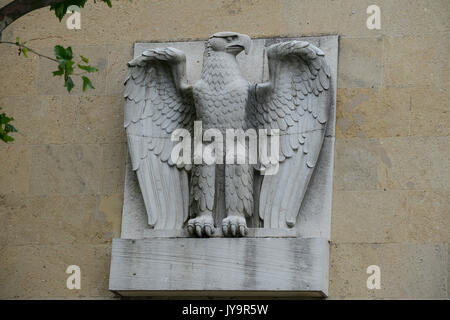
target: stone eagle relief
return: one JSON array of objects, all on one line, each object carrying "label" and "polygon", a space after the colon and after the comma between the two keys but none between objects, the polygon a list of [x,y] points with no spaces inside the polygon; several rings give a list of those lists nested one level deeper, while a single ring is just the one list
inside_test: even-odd
[{"label": "stone eagle relief", "polygon": [[[249,36],[232,32],[220,32],[213,35],[206,41],[201,78],[192,86],[186,81],[186,58],[184,52],[171,47],[148,50],[128,63],[129,69],[125,82],[125,125],[132,168],[136,173],[146,209],[149,225],[156,229],[187,229],[191,235],[202,237],[212,236],[216,226],[222,230],[224,236],[246,236],[248,222],[258,216],[264,228],[281,229],[291,228],[295,225],[302,202],[321,150],[331,107],[333,103],[330,68],[322,51],[308,42],[294,40],[271,45],[267,50],[269,82],[252,83],[243,78],[235,57],[243,51],[248,52],[252,43]],[[230,129],[245,133],[244,142],[237,145],[237,151],[228,145],[228,134]],[[250,159],[255,151],[250,145],[251,136],[252,131],[259,140],[256,161]],[[215,157],[212,163],[200,158],[208,149]],[[188,148],[179,153],[180,140],[187,141]],[[200,129],[200,152],[194,142]],[[244,160],[236,163],[234,156],[239,154],[244,153]],[[223,147],[221,135],[227,136],[227,144]],[[266,155],[268,150],[272,151],[276,145],[276,154]],[[194,146],[190,148],[193,133]],[[249,137],[249,147],[245,142]]]}]

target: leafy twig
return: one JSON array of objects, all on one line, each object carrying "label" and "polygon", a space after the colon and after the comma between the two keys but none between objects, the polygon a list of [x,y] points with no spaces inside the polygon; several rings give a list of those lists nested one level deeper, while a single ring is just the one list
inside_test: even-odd
[{"label": "leafy twig", "polygon": [[19,47],[20,52],[23,52],[26,57],[27,51],[28,51],[33,53],[40,57],[56,62],[58,62],[58,60],[54,58],[50,57],[40,53],[33,49],[26,46],[22,43],[18,42],[4,41],[0,41],[0,44],[7,44],[14,45],[18,47]]}]

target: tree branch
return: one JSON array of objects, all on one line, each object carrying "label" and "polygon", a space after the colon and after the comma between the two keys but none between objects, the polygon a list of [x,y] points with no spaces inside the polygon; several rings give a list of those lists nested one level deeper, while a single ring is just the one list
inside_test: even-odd
[{"label": "tree branch", "polygon": [[33,49],[26,46],[22,44],[14,43],[16,42],[4,41],[0,41],[0,44],[7,44],[14,45],[20,48],[24,48],[40,57],[48,59],[58,63],[60,62],[56,59],[42,54],[38,52]]},{"label": "tree branch", "polygon": [[54,4],[62,3],[65,0],[14,0],[0,9],[0,41],[1,39],[1,34],[4,29],[13,22],[19,18],[30,12],[35,10],[41,8]]}]

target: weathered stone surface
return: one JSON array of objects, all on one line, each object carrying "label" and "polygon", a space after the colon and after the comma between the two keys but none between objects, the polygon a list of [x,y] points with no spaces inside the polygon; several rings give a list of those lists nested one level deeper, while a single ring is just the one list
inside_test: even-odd
[{"label": "weathered stone surface", "polygon": [[448,141],[448,137],[414,137],[413,139],[405,138],[394,138],[380,139],[379,144],[377,146],[380,161],[378,163],[378,183],[380,188],[391,189],[406,189],[435,190],[448,189],[449,162],[448,161],[449,156]]},{"label": "weathered stone surface", "polygon": [[[328,0],[328,6],[334,14],[332,19],[336,19],[338,24],[338,33],[346,37],[352,38],[353,37],[376,38],[389,32],[389,29],[385,26],[386,14],[384,5],[386,1],[393,1],[391,0],[379,0],[375,2],[370,0],[349,0],[336,2]],[[366,23],[369,16],[367,13],[367,8],[371,5],[376,5],[380,7],[381,15],[381,30],[375,30],[368,29]],[[402,7],[398,7],[397,10],[401,10]]]},{"label": "weathered stone surface", "polygon": [[406,192],[402,191],[335,191],[333,198],[332,233],[332,241],[339,243],[359,243],[363,242],[374,243],[401,243],[406,241],[407,235],[407,222],[410,218],[407,211],[407,197]]},{"label": "weathered stone surface", "polygon": [[358,190],[373,190],[377,189],[378,183],[378,176],[377,169],[378,161],[376,152],[372,147],[369,139],[363,139],[355,138],[353,139],[337,139],[335,146],[336,150],[334,176],[334,190],[343,190],[347,191]]},{"label": "weathered stone surface", "polygon": [[[84,96],[79,98],[79,105],[77,117],[77,124],[74,131],[74,143],[119,143],[125,141],[125,136],[123,128],[123,100],[121,97],[111,96],[103,96],[99,97],[95,96]],[[103,120],[108,118],[108,121]]]},{"label": "weathered stone surface", "polygon": [[111,258],[111,245],[98,245],[93,248],[93,259],[89,271],[90,276],[89,289],[89,296],[93,297],[106,298],[112,298],[117,297],[114,293],[109,290],[109,277]]},{"label": "weathered stone surface", "polygon": [[7,229],[8,245],[68,244],[81,243],[91,243],[95,241],[94,233],[96,225],[93,219],[93,214],[96,208],[96,198],[93,196],[40,196],[20,199],[20,210],[12,214],[8,214],[7,218],[3,221]]},{"label": "weathered stone surface", "polygon": [[410,89],[411,93],[411,107],[412,119],[417,120],[450,120],[450,111],[448,107],[450,100],[448,91],[448,87],[443,87],[423,86],[421,86]]},{"label": "weathered stone surface", "polygon": [[29,143],[34,145],[45,144],[58,144],[73,143],[77,139],[75,131],[78,125],[79,113],[79,99],[75,96],[39,96],[38,102],[27,105],[23,117],[26,119],[23,125],[19,122],[17,124],[21,133],[25,134]]},{"label": "weathered stone surface", "polygon": [[31,157],[29,148],[27,146],[13,145],[6,145],[1,141],[0,150],[0,161],[3,165],[2,166],[0,178],[0,194],[17,193],[24,193],[28,192],[28,179],[30,172],[30,159]]},{"label": "weathered stone surface", "polygon": [[[35,81],[38,77],[37,73],[38,63],[39,59],[35,56],[30,56],[28,59],[22,56],[18,56],[18,52],[16,47],[4,44],[1,44],[0,49],[0,58],[2,62],[0,66],[1,83],[0,90],[0,96],[35,94],[35,90],[34,85]],[[5,81],[5,76],[8,75],[8,81]]]},{"label": "weathered stone surface", "polygon": [[31,147],[31,160],[29,190],[30,194],[35,195],[62,194],[66,195],[85,194],[90,194],[99,192],[101,184],[102,170],[102,152],[98,145],[41,145]]},{"label": "weathered stone surface", "polygon": [[21,214],[25,207],[23,203],[24,203],[26,198],[24,193],[10,193],[6,194],[0,194],[0,218],[2,222],[0,225],[0,251],[7,246],[10,241],[9,231],[16,226],[9,224],[10,218]]},{"label": "weathered stone surface", "polygon": [[[447,278],[447,246],[442,244],[417,245],[409,244],[383,244],[331,243],[330,274],[330,298],[362,298],[366,299],[383,298],[402,298],[406,299],[423,298],[447,298],[446,286]],[[371,265],[376,265],[380,267],[381,275],[381,289],[368,290],[366,284],[367,278],[371,275],[366,273],[367,267]]]},{"label": "weathered stone surface", "polygon": [[95,221],[103,227],[97,231],[96,235],[98,239],[104,242],[112,240],[112,238],[120,236],[121,222],[121,216],[123,200],[123,194],[112,194],[114,195],[101,196],[99,200],[98,209],[95,216]]},{"label": "weathered stone surface", "polygon": [[449,31],[449,22],[448,17],[449,3],[445,0],[389,0],[382,3],[382,26],[383,32],[388,32],[389,34],[404,35],[418,35],[425,34],[429,35],[434,33],[439,37],[440,32],[444,32]]},{"label": "weathered stone surface", "polygon": [[124,81],[128,69],[127,64],[133,57],[133,48],[129,44],[122,46],[108,46],[108,63],[106,81],[106,95],[117,96],[123,97]]},{"label": "weathered stone surface", "polygon": [[134,240],[114,239],[109,289],[124,295],[205,295],[240,296],[244,295],[263,296],[300,296],[304,294],[322,296],[327,294],[328,272],[328,241],[324,239],[287,238],[281,239],[242,238],[238,239],[223,238],[217,239],[155,239]]},{"label": "weathered stone surface", "polygon": [[311,35],[317,35],[325,33],[332,34],[338,34],[338,21],[332,17],[337,12],[333,10],[328,10],[329,2],[320,0],[313,3],[308,3],[291,0],[283,0],[281,8],[280,32],[282,35],[291,36],[300,34]]},{"label": "weathered stone surface", "polygon": [[[2,262],[2,268],[0,268],[0,280],[2,284],[0,287],[0,297],[3,299],[10,298],[41,298],[62,297],[83,298],[89,296],[90,266],[93,260],[93,248],[89,245],[79,245],[73,244],[68,246],[60,245],[40,245],[8,246],[0,252],[0,258]],[[81,290],[69,290],[66,285],[66,281],[69,275],[64,273],[69,265],[78,265],[81,270]]]},{"label": "weathered stone surface", "polygon": [[411,96],[407,90],[398,88],[373,89],[369,88],[352,88],[350,89],[338,89],[336,122],[337,138],[374,138],[385,137],[408,136],[410,133],[410,125],[413,130],[415,128],[410,122],[411,116]]},{"label": "weathered stone surface", "polygon": [[12,194],[0,196],[0,210],[2,217],[2,235],[0,239],[0,244],[9,245],[23,245],[90,244],[105,244],[110,243],[112,238],[120,236],[121,215],[123,199],[121,194],[116,194],[105,196],[84,195],[80,196],[75,195],[65,196],[52,195],[46,196],[25,197],[21,195]]},{"label": "weathered stone surface", "polygon": [[[26,95],[24,94],[19,96],[11,95],[0,95],[0,106],[1,108],[0,113],[6,113],[7,116],[14,118],[13,124],[19,132],[11,134],[14,139],[14,145],[24,145],[34,138],[33,136],[43,138],[40,130],[35,131],[37,126],[35,125],[36,113],[43,114],[47,112],[38,112],[41,108],[41,101],[33,95]],[[52,126],[50,116],[48,120],[49,124],[48,126],[39,126],[42,128],[47,128]]]},{"label": "weathered stone surface", "polygon": [[340,40],[341,48],[339,55],[338,84],[340,88],[377,88],[381,86],[382,76],[382,70],[381,66],[382,62],[382,54],[383,42],[382,38],[343,38]]},{"label": "weathered stone surface", "polygon": [[384,47],[383,66],[384,64],[383,81],[384,85],[392,87],[429,86],[437,88],[448,88],[450,79],[448,76],[449,72],[449,66],[443,53],[448,51],[449,42],[445,37],[438,40],[431,36],[427,36],[405,37],[385,37],[384,42]]},{"label": "weathered stone surface", "polygon": [[418,189],[423,190],[448,188],[448,161],[442,161],[442,158],[448,159],[448,137],[426,137],[400,138],[372,139],[337,139],[336,145],[335,186],[336,190],[348,190],[395,189]]},{"label": "weathered stone surface", "polygon": [[447,245],[447,299],[450,295],[450,246],[448,242]]},{"label": "weathered stone surface", "polygon": [[449,191],[444,190],[428,191],[418,191],[408,191],[407,206],[407,222],[408,242],[425,243],[446,243],[450,242],[450,234],[448,228],[450,225],[449,202],[450,196]]},{"label": "weathered stone surface", "polygon": [[122,144],[102,144],[103,152],[103,170],[101,191],[105,194],[121,193],[123,194],[124,187],[125,171],[125,164],[127,157],[127,150],[126,146],[123,142]]}]

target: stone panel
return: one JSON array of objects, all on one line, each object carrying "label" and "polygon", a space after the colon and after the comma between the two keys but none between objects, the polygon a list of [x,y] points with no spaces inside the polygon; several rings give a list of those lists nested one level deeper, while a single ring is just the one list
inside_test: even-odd
[{"label": "stone panel", "polygon": [[[17,47],[5,44],[0,44],[0,58],[2,62],[0,66],[1,83],[0,88],[0,96],[13,95],[21,95],[32,94],[36,93],[34,85],[35,81],[38,77],[37,70],[39,58],[30,53],[28,58],[24,57],[23,55],[19,56]],[[4,77],[8,74],[8,81],[4,81]],[[10,41],[15,41],[15,39]]]},{"label": "stone panel", "polygon": [[[90,276],[89,271],[94,257],[91,245],[53,245],[49,246],[43,245],[27,245],[25,246],[9,246],[0,251],[0,259],[2,262],[2,268],[0,268],[0,282],[3,284],[0,287],[0,297],[3,299],[19,298],[24,299],[40,299],[58,297],[83,298],[89,296],[89,286]],[[78,265],[81,270],[81,290],[69,290],[65,284],[69,275],[64,273],[69,265]]]},{"label": "stone panel", "polygon": [[342,38],[340,41],[339,62],[338,77],[338,84],[339,88],[378,88],[381,86],[382,76],[382,67],[381,69],[382,60],[383,38]]},{"label": "stone panel", "polygon": [[408,191],[407,210],[408,208],[407,219],[408,242],[425,243],[441,243],[450,242],[450,235],[449,231],[450,221],[450,193],[444,190],[428,191],[421,191]]},{"label": "stone panel", "polygon": [[334,190],[344,190],[348,191],[355,190],[373,190],[377,189],[377,169],[378,161],[376,151],[372,148],[371,143],[374,140],[354,138],[356,139],[337,139],[335,146],[335,155],[334,182]]},{"label": "stone panel", "polygon": [[401,243],[406,241],[407,235],[407,226],[406,222],[409,218],[407,215],[407,197],[406,192],[402,191],[335,191],[333,198],[332,231],[332,240],[336,242],[350,243],[360,243],[364,242],[373,243]]},{"label": "stone panel", "polygon": [[389,189],[406,189],[435,190],[448,189],[449,162],[448,137],[415,137],[413,138],[395,138],[381,139],[377,147],[378,153],[381,161],[378,162],[378,182],[380,188]]},{"label": "stone panel", "polygon": [[30,194],[35,195],[39,195],[60,194],[64,195],[87,194],[98,193],[100,189],[102,173],[102,149],[97,145],[40,145],[31,147],[31,164],[29,190]]},{"label": "stone panel", "polygon": [[93,218],[95,213],[96,205],[96,198],[93,196],[71,196],[67,197],[59,196],[39,196],[37,197],[30,197],[23,199],[15,205],[20,205],[20,209],[14,214],[9,214],[4,221],[7,228],[8,245],[39,245],[60,244],[91,243],[95,242],[95,231],[97,227]]},{"label": "stone panel", "polygon": [[[417,245],[407,244],[333,243],[331,247],[330,286],[330,298],[355,298],[366,299],[389,298],[403,299],[426,298],[447,298],[446,284],[447,280],[447,246],[443,244]],[[371,275],[366,273],[366,268],[371,265],[376,265],[380,267],[381,275],[381,289],[368,290],[366,284],[367,278]]]},{"label": "stone panel", "polygon": [[409,91],[405,89],[395,88],[372,89],[370,88],[353,88],[349,89],[338,89],[337,108],[337,132],[336,134],[338,138],[352,138],[356,137],[363,138],[395,137],[400,136],[407,136],[410,134],[411,102],[411,96]]},{"label": "stone panel", "polygon": [[183,295],[193,296],[197,295],[228,296],[241,297],[246,295],[259,296],[326,296],[328,280],[328,240],[321,238],[243,238],[239,239],[223,238],[199,239],[191,238],[153,239],[136,240],[114,239],[111,264],[110,289],[125,296],[134,296],[138,295],[151,296]]},{"label": "stone panel", "polygon": [[385,37],[384,42],[383,67],[383,85],[393,87],[430,86],[436,88],[449,88],[449,65],[446,60],[446,56],[443,52],[448,52],[450,42],[444,33],[436,38],[430,35],[425,36],[389,37]]},{"label": "stone panel", "polygon": [[102,144],[103,152],[103,166],[102,181],[101,192],[104,194],[123,193],[124,188],[125,170],[125,163],[127,155],[127,150],[126,146],[123,142],[122,144]]},{"label": "stone panel", "polygon": [[17,193],[24,193],[28,192],[28,179],[30,172],[30,149],[26,146],[16,145],[12,144],[6,145],[2,141],[0,145],[0,163],[2,163],[0,178],[0,194]]}]

